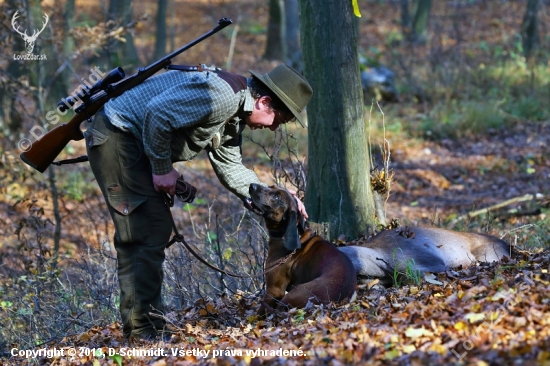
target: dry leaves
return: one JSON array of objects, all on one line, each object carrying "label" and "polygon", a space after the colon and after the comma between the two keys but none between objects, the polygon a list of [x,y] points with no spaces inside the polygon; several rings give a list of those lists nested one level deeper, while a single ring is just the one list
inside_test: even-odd
[{"label": "dry leaves", "polygon": [[[85,357],[42,359],[57,364],[75,364],[113,365],[117,364],[184,365],[217,363],[226,365],[247,364],[260,360],[272,364],[290,362],[313,365],[331,361],[335,364],[358,363],[381,364],[389,361],[410,364],[446,364],[460,362],[483,364],[508,364],[530,360],[539,364],[550,363],[550,273],[550,252],[541,252],[495,264],[483,264],[464,270],[456,270],[441,274],[427,274],[421,286],[384,289],[375,282],[358,286],[358,296],[353,302],[339,306],[313,306],[306,310],[296,309],[263,320],[256,316],[258,301],[241,293],[232,298],[224,297],[214,300],[200,300],[184,312],[167,314],[166,319],[179,329],[178,335],[173,337],[170,343],[129,343],[123,339],[120,324],[115,324],[103,329],[95,328],[46,347],[86,349],[96,350]],[[149,355],[131,355],[128,350],[149,351]],[[24,364],[26,360],[13,358],[12,362]]]}]

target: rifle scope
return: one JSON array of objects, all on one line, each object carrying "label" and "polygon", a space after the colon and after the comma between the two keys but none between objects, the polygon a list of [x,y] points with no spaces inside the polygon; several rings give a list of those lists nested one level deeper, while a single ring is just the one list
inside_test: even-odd
[{"label": "rifle scope", "polygon": [[125,72],[121,67],[117,67],[109,72],[109,74],[101,80],[96,83],[90,88],[84,86],[81,91],[74,96],[70,96],[66,98],[61,99],[57,104],[57,106],[61,112],[63,112],[71,108],[75,104],[80,101],[86,102],[91,96],[100,91],[104,91],[109,88],[111,84],[116,83],[122,80],[125,76]]}]

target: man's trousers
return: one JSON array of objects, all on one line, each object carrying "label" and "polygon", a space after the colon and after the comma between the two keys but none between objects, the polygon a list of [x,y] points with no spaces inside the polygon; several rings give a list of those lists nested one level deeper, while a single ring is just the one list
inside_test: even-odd
[{"label": "man's trousers", "polygon": [[118,277],[120,288],[120,311],[123,324],[123,329],[125,337],[142,337],[152,335],[164,328],[165,322],[160,318],[151,316],[150,313],[162,313],[161,289],[163,278],[162,264],[165,258],[164,250],[168,243],[172,229],[170,212],[160,193],[156,192],[153,185],[149,160],[145,154],[142,143],[131,134],[114,127],[101,109],[96,115],[85,134],[87,152],[92,170],[106,201],[115,226],[114,245],[117,252],[118,266]]}]

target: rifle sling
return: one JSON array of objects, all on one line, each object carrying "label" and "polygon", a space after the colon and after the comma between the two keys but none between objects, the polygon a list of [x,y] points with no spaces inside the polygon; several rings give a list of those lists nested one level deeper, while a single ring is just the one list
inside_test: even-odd
[{"label": "rifle sling", "polygon": [[58,166],[68,164],[72,164],[76,163],[85,162],[89,160],[87,155],[82,155],[82,156],[75,158],[61,160],[52,162],[52,164]]},{"label": "rifle sling", "polygon": [[195,66],[185,65],[168,65],[166,68],[170,70],[175,70],[187,72],[196,72],[209,71],[214,72],[231,86],[232,90],[236,93],[247,89],[247,81],[244,76],[228,72],[217,68],[213,70],[211,69],[203,68],[202,65]]}]

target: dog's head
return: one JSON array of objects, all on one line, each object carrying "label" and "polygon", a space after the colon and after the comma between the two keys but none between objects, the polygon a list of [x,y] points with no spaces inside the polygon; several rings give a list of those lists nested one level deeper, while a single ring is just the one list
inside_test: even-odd
[{"label": "dog's head", "polygon": [[261,215],[265,218],[266,226],[269,231],[271,237],[284,237],[284,246],[289,250],[299,249],[301,245],[299,235],[299,230],[303,232],[305,223],[303,217],[299,211],[295,198],[286,190],[274,186],[270,187],[266,187],[256,184],[250,184],[249,191],[251,198],[253,211]]}]

